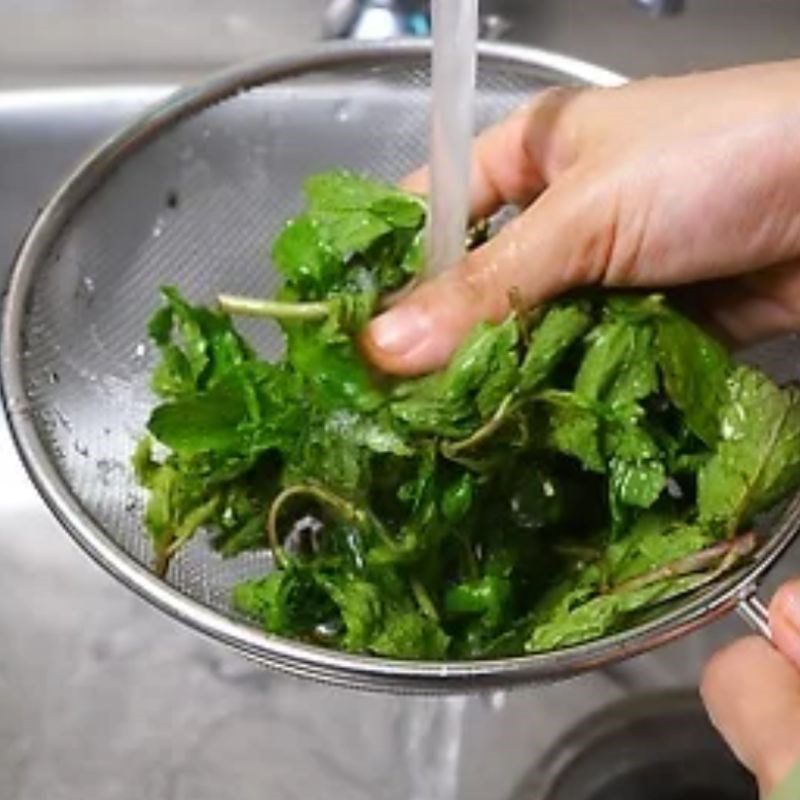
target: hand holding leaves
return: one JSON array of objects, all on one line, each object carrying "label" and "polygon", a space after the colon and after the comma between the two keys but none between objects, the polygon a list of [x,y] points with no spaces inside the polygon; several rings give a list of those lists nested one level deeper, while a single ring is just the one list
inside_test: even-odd
[{"label": "hand holding leaves", "polygon": [[419,379],[399,380],[376,374],[360,355],[356,335],[389,295],[418,274],[425,207],[419,199],[365,178],[341,171],[314,176],[306,185],[307,210],[285,227],[274,246],[274,259],[285,283],[276,299],[223,297],[224,311],[277,319],[286,337],[286,354],[274,364],[261,359],[240,337],[227,313],[192,305],[170,288],[149,327],[162,356],[152,380],[159,399],[135,458],[138,479],[149,491],[146,521],[160,569],[202,527],[223,557],[271,545],[277,569],[234,588],[233,606],[271,632],[353,652],[400,658],[442,659],[513,655],[572,645],[624,627],[659,603],[702,584],[753,550],[756,539],[735,534],[800,484],[800,393],[778,387],[753,368],[736,366],[722,347],[666,304],[661,296],[588,294],[562,299],[529,314],[513,314],[499,324],[479,324],[444,370]]}]

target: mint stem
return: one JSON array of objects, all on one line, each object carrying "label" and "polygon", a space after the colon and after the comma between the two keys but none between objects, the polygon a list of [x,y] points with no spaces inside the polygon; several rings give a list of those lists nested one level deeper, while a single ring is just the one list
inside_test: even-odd
[{"label": "mint stem", "polygon": [[362,529],[373,528],[386,544],[393,547],[394,543],[377,520],[358,506],[323,487],[308,483],[292,485],[286,488],[274,499],[268,514],[266,530],[268,543],[278,566],[285,567],[289,560],[280,540],[278,529],[278,520],[279,514],[285,503],[292,498],[298,496],[310,497],[327,506],[340,518],[352,522]]},{"label": "mint stem", "polygon": [[446,442],[441,445],[441,451],[444,456],[453,460],[457,460],[457,456],[463,451],[475,448],[491,437],[503,426],[513,410],[513,403],[516,398],[515,394],[511,392],[505,396],[490,419],[468,437],[459,441]]},{"label": "mint stem", "polygon": [[755,550],[759,542],[758,536],[754,533],[749,533],[733,539],[718,543],[697,552],[684,556],[644,574],[632,578],[614,587],[610,593],[617,594],[638,590],[661,581],[675,579],[704,571],[715,566],[714,576],[728,569],[738,561],[747,557]]},{"label": "mint stem", "polygon": [[326,302],[286,302],[241,296],[223,294],[218,296],[218,303],[222,310],[229,314],[265,318],[292,320],[321,320],[327,318],[330,312],[330,305]]},{"label": "mint stem", "polygon": [[439,616],[435,606],[427,590],[421,581],[416,578],[411,578],[410,583],[415,599],[422,613],[428,618],[437,622],[439,621]]}]

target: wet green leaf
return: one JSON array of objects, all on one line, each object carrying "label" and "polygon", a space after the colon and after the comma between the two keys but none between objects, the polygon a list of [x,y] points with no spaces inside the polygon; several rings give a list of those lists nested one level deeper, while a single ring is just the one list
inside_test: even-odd
[{"label": "wet green leaf", "polygon": [[800,391],[793,387],[781,390],[756,369],[742,366],[734,371],[729,380],[728,401],[722,410],[720,432],[721,440],[716,452],[700,471],[698,481],[698,505],[701,519],[724,524],[731,532],[750,522],[754,515],[769,508],[800,483]]}]

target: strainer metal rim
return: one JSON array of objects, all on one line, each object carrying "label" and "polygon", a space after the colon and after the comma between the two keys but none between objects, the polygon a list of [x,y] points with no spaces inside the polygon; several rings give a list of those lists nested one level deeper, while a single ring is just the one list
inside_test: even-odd
[{"label": "strainer metal rim", "polygon": [[[22,335],[29,294],[37,266],[72,213],[127,154],[188,115],[248,88],[324,68],[422,57],[430,52],[430,43],[419,39],[384,43],[328,43],[294,55],[227,69],[199,85],[179,90],[102,145],[75,169],[35,220],[15,259],[6,292],[0,339],[0,385],[13,439],[29,476],[51,511],[80,547],[103,568],[162,611],[258,661],[290,673],[348,686],[406,692],[454,693],[562,678],[648,650],[674,639],[730,611],[792,542],[800,516],[800,495],[789,504],[774,534],[762,549],[757,560],[687,604],[645,624],[600,640],[553,652],[504,659],[464,662],[425,662],[392,660],[347,654],[267,634],[201,604],[155,576],[118,546],[88,514],[52,461],[39,436],[25,392]],[[482,59],[516,63],[558,74],[588,85],[611,87],[626,83],[621,75],[573,58],[538,49],[495,43],[482,43],[479,50]]]}]

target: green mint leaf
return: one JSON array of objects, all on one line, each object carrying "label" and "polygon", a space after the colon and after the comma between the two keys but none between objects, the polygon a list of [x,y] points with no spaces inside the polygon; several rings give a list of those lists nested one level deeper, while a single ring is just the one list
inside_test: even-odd
[{"label": "green mint leaf", "polygon": [[407,381],[397,387],[391,409],[396,418],[411,430],[420,433],[437,433],[455,438],[469,435],[491,414],[516,385],[519,363],[517,354],[518,330],[515,320],[510,317],[499,325],[485,323],[478,326],[457,351],[447,368],[441,373],[414,381]]},{"label": "green mint leaf", "polygon": [[667,393],[673,403],[685,415],[686,425],[709,447],[715,446],[719,439],[720,411],[727,403],[728,387],[727,383],[733,367],[732,361],[722,346],[688,320],[673,312],[661,316],[657,323],[657,357]]},{"label": "green mint leaf", "polygon": [[415,275],[421,266],[419,240],[426,216],[425,204],[391,186],[344,171],[337,171],[310,177],[306,184],[307,212],[287,225],[274,244],[273,259],[289,285],[302,301],[372,288],[385,292],[397,289]]},{"label": "green mint leaf", "polygon": [[547,442],[549,447],[556,451],[573,457],[579,460],[588,471],[606,472],[606,461],[601,449],[601,420],[596,410],[587,404],[575,394],[550,390],[539,397],[544,406],[548,421],[547,432]]},{"label": "green mint leaf", "polygon": [[574,301],[556,305],[547,311],[540,323],[532,332],[530,343],[519,372],[519,392],[526,393],[536,390],[549,378],[570,349],[589,329],[592,323],[591,310],[588,303],[580,301]]},{"label": "green mint leaf", "polygon": [[658,378],[654,355],[654,332],[649,324],[634,324],[613,318],[594,329],[591,335],[591,343],[575,378],[575,393],[586,400],[604,403],[611,406],[620,403],[628,403],[646,398],[658,389]]},{"label": "green mint leaf", "polygon": [[369,650],[374,654],[390,658],[407,659],[441,660],[447,655],[450,638],[436,622],[415,611],[398,611],[386,613],[381,632],[370,641]]},{"label": "green mint leaf", "polygon": [[800,482],[800,391],[793,387],[781,390],[759,371],[741,365],[729,377],[728,400],[721,413],[720,435],[721,439],[716,452],[700,471],[698,481],[698,503],[700,518],[708,522],[720,523],[732,532],[749,523],[756,514],[769,508]]}]

